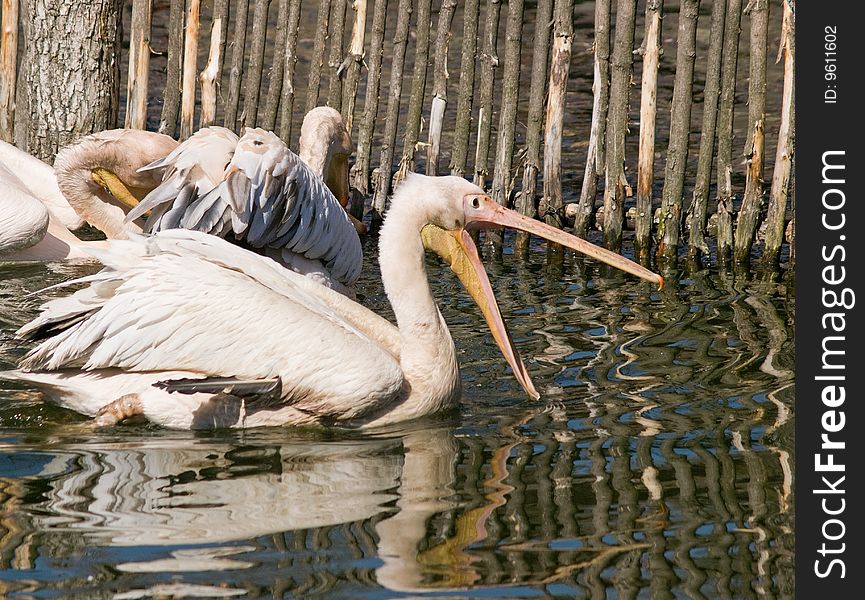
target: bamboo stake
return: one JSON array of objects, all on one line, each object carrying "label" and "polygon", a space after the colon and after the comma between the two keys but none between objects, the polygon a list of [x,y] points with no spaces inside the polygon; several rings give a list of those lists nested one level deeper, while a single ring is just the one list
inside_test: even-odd
[{"label": "bamboo stake", "polygon": [[[453,146],[450,165],[451,175],[463,177],[466,171],[469,141],[471,129],[471,117],[474,91],[475,65],[477,58],[477,36],[480,5],[479,0],[466,0],[463,15],[463,41],[460,68],[459,92]],[[552,0],[543,0],[549,2]]]},{"label": "bamboo stake", "polygon": [[236,18],[234,32],[232,40],[232,57],[229,81],[228,99],[226,103],[224,122],[225,127],[236,131],[238,123],[238,112],[243,66],[243,61],[245,46],[249,7],[249,0],[237,0],[234,13]]},{"label": "bamboo stake", "polygon": [[399,113],[399,108],[406,49],[408,43],[410,18],[412,11],[412,0],[400,0],[398,7],[398,19],[393,44],[393,57],[384,136],[381,147],[379,168],[374,187],[373,208],[372,218],[374,226],[379,225],[382,221],[388,194],[390,190],[391,172],[393,161]]},{"label": "bamboo stake", "polygon": [[297,43],[299,27],[301,0],[289,0],[289,7],[287,21],[287,27],[285,43],[280,106],[280,119],[279,136],[286,144],[291,145],[292,126],[295,94],[293,81],[297,58]]},{"label": "bamboo stake", "polygon": [[741,12],[741,0],[728,0],[727,17],[725,22],[721,72],[721,94],[719,104],[717,129],[718,143],[716,172],[718,201],[717,214],[717,258],[720,263],[724,263],[728,260],[733,240],[732,217],[733,212],[731,179],[732,169],[732,153],[733,121]]},{"label": "bamboo stake", "polygon": [[709,250],[705,240],[707,210],[718,109],[720,86],[721,58],[726,14],[726,0],[713,0],[709,37],[710,41],[708,52],[706,81],[704,89],[703,113],[698,164],[692,202],[689,212],[689,256],[693,259],[697,259],[700,253],[708,254]]},{"label": "bamboo stake", "polygon": [[263,110],[259,112],[258,122],[262,128],[271,131],[275,130],[280,97],[282,90],[286,53],[278,50],[286,47],[287,30],[289,26],[289,0],[278,0],[277,11],[277,22],[276,33],[273,43],[275,50],[269,73],[269,82]]},{"label": "bamboo stake", "polygon": [[306,112],[308,112],[317,106],[319,97],[321,78],[325,49],[328,33],[328,27],[330,12],[330,4],[331,0],[320,0],[315,28],[316,27],[311,61],[309,73],[306,104]]},{"label": "bamboo stake", "polygon": [[436,35],[433,92],[427,150],[427,175],[437,175],[441,141],[442,127],[447,101],[447,84],[449,76],[447,68],[448,48],[451,35],[451,26],[457,4],[457,0],[443,0],[440,9]]},{"label": "bamboo stake", "polygon": [[394,187],[404,178],[406,173],[415,170],[415,159],[421,126],[423,104],[425,94],[427,74],[429,63],[429,45],[431,25],[431,0],[418,0],[418,12],[416,22],[415,58],[413,69],[411,91],[407,113],[404,135],[403,153],[398,170],[394,178]]},{"label": "bamboo stake", "polygon": [[207,63],[199,75],[199,83],[201,87],[200,114],[199,129],[213,124],[216,118],[217,88],[221,75],[225,46],[227,38],[228,0],[216,0],[213,7],[211,23],[211,34],[209,51]]},{"label": "bamboo stake", "polygon": [[614,251],[619,252],[621,245],[621,229],[625,197],[631,193],[624,173],[625,153],[625,138],[627,131],[628,99],[631,76],[635,22],[636,0],[617,0],[615,40],[611,63],[611,75],[610,102],[607,123],[608,134],[606,142],[606,166],[604,204],[605,209],[603,234],[605,246]]},{"label": "bamboo stake", "polygon": [[370,184],[370,164],[372,135],[378,108],[380,92],[380,84],[384,34],[388,0],[375,0],[373,12],[373,20],[371,32],[370,63],[364,106],[364,111],[358,134],[356,161],[351,170],[352,186],[365,195],[369,194]]},{"label": "bamboo stake", "polygon": [[783,5],[783,21],[780,48],[777,60],[784,58],[784,79],[782,97],[782,109],[777,148],[770,195],[765,243],[762,260],[766,267],[773,267],[777,265],[781,246],[784,238],[785,218],[792,159],[794,153],[793,138],[795,65],[795,23],[794,0],[784,0]]},{"label": "bamboo stake", "polygon": [[181,76],[181,69],[183,57],[184,17],[184,2],[175,1],[170,3],[166,77],[166,82],[163,94],[163,105],[158,132],[173,137],[177,134],[177,120],[180,102]]},{"label": "bamboo stake", "polygon": [[676,74],[671,112],[671,127],[666,159],[665,176],[662,194],[661,215],[658,227],[658,238],[657,257],[674,261],[677,255],[682,209],[682,200],[689,145],[694,65],[696,54],[696,31],[700,0],[682,0],[680,4],[677,44]]},{"label": "bamboo stake", "polygon": [[2,42],[0,42],[0,139],[11,143],[13,139],[16,82],[17,76],[18,17],[19,11],[18,0],[2,0],[2,20],[0,24],[2,28]]},{"label": "bamboo stake", "polygon": [[[537,181],[541,158],[540,143],[544,117],[544,104],[549,52],[550,32],[549,24],[552,17],[553,0],[539,0],[536,9],[533,49],[532,72],[530,88],[526,138],[526,159],[522,183],[522,192],[516,201],[516,208],[521,214],[531,217],[535,217],[535,201]],[[523,232],[517,232],[514,249],[520,254],[527,252],[530,236]]]},{"label": "bamboo stake", "polygon": [[330,38],[330,49],[328,63],[328,69],[330,78],[327,105],[338,111],[341,111],[342,93],[342,81],[340,77],[340,68],[342,61],[346,7],[345,0],[332,0],[331,13],[332,28]]},{"label": "bamboo stake", "polygon": [[659,62],[661,51],[661,26],[663,15],[663,0],[648,0],[646,7],[644,43],[641,52],[643,59],[641,90],[638,162],[636,204],[637,212],[635,246],[635,254],[640,262],[647,262],[650,255],[651,231],[653,212],[653,194],[657,82]]},{"label": "bamboo stake", "polygon": [[486,188],[486,180],[489,174],[488,164],[489,148],[491,132],[495,70],[499,62],[496,53],[496,46],[501,5],[501,0],[488,0],[483,37],[484,43],[480,60],[481,67],[477,142],[474,169],[474,183],[482,188]]},{"label": "bamboo stake", "polygon": [[197,70],[197,54],[200,25],[200,0],[189,0],[186,21],[186,34],[184,46],[180,131],[180,139],[184,140],[193,133],[193,121],[195,106],[195,94]]},{"label": "bamboo stake", "polygon": [[760,211],[762,204],[763,188],[764,139],[763,134],[765,119],[767,43],[769,6],[767,0],[751,0],[745,12],[750,12],[751,27],[750,42],[749,91],[748,103],[749,109],[749,128],[744,153],[748,162],[746,187],[736,226],[734,248],[734,259],[738,264],[748,262]]},{"label": "bamboo stake", "polygon": [[245,127],[255,127],[257,122],[258,108],[263,67],[268,15],[270,0],[255,0],[253,18],[251,45],[249,55],[248,67],[245,76],[245,88],[243,108],[240,120],[243,121]]},{"label": "bamboo stake", "polygon": [[151,0],[133,0],[132,8],[127,89],[127,100],[124,127],[142,129],[146,128],[148,81],[150,52]]},{"label": "bamboo stake", "polygon": [[343,119],[347,130],[351,135],[353,124],[354,112],[357,95],[358,82],[363,61],[363,55],[365,40],[367,9],[367,0],[355,0],[351,6],[355,14],[351,39],[347,56],[337,71],[337,75],[341,76],[341,70],[345,72],[345,78],[343,84],[343,95],[341,103]]},{"label": "bamboo stake", "polygon": [[605,163],[606,125],[609,102],[610,66],[610,0],[597,0],[595,8],[594,70],[593,83],[593,111],[587,160],[578,209],[575,219],[574,230],[575,234],[583,237],[587,236],[588,227],[593,217],[597,190],[598,175],[604,173]]}]

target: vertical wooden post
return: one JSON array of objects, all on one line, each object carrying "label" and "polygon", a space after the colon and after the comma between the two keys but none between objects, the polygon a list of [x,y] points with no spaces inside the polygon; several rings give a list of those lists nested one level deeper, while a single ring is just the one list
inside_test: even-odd
[{"label": "vertical wooden post", "polygon": [[342,81],[339,70],[342,62],[346,7],[345,0],[332,0],[330,19],[332,24],[330,36],[330,47],[328,61],[329,85],[327,105],[338,111],[341,111],[342,93]]},{"label": "vertical wooden post", "polygon": [[253,16],[252,36],[247,69],[245,76],[245,86],[244,99],[241,119],[246,127],[255,127],[257,122],[258,106],[263,68],[269,6],[271,0],[255,0]]},{"label": "vertical wooden post", "polygon": [[775,162],[770,193],[765,244],[762,259],[764,266],[773,268],[777,266],[785,231],[785,217],[791,171],[792,158],[794,153],[793,138],[795,67],[795,23],[794,0],[784,0],[783,5],[783,21],[778,60],[784,57],[784,79],[782,97],[782,109]]},{"label": "vertical wooden post", "polygon": [[231,43],[232,47],[232,54],[231,67],[229,76],[228,97],[225,108],[224,126],[236,132],[238,123],[238,113],[245,47],[249,7],[249,0],[236,0],[232,14],[235,20],[235,27]]},{"label": "vertical wooden post", "polygon": [[723,42],[721,76],[721,92],[719,104],[717,128],[718,142],[716,175],[718,200],[717,213],[717,258],[720,263],[725,263],[729,258],[733,241],[732,215],[733,211],[731,178],[732,172],[732,149],[734,108],[742,0],[728,0]]},{"label": "vertical wooden post", "polygon": [[133,0],[129,52],[129,62],[127,86],[127,100],[124,127],[142,129],[146,128],[148,83],[150,50],[151,8],[151,0]]},{"label": "vertical wooden post", "polygon": [[745,145],[744,154],[748,162],[746,188],[736,225],[734,249],[734,259],[738,264],[748,262],[762,202],[763,190],[763,171],[764,155],[762,139],[765,119],[767,43],[769,6],[767,0],[751,0],[748,6],[751,21],[748,108],[749,106],[749,119],[748,138]]},{"label": "vertical wooden post", "polygon": [[229,0],[216,0],[213,5],[211,24],[211,36],[207,63],[199,75],[199,81],[201,88],[201,102],[199,128],[210,126],[215,122],[217,106],[217,88],[220,81],[224,57],[224,52],[227,39],[228,5]]},{"label": "vertical wooden post", "polygon": [[484,28],[482,53],[480,59],[481,68],[477,143],[474,170],[474,183],[482,188],[486,188],[486,181],[489,173],[488,162],[492,119],[495,70],[499,62],[496,52],[501,0],[488,0]]},{"label": "vertical wooden post", "polygon": [[285,48],[289,24],[289,0],[278,0],[277,11],[277,21],[276,34],[272,44],[275,49],[271,66],[267,93],[265,99],[264,109],[259,112],[258,125],[267,130],[272,131],[276,129],[276,122],[283,82],[283,75],[285,67],[286,52],[278,50]]},{"label": "vertical wooden post", "polygon": [[447,68],[448,48],[451,35],[450,30],[457,4],[457,0],[442,0],[437,27],[435,49],[433,95],[430,118],[427,152],[427,175],[437,175],[444,115],[447,104],[447,84],[449,76]]},{"label": "vertical wooden post", "polygon": [[703,114],[698,162],[695,185],[691,206],[689,210],[689,255],[691,259],[697,259],[701,253],[708,254],[708,247],[705,240],[706,219],[713,158],[720,89],[721,56],[724,34],[724,26],[726,15],[726,0],[713,0],[709,37],[706,81],[704,89]]},{"label": "vertical wooden post", "polygon": [[163,93],[163,104],[158,132],[173,137],[177,134],[177,119],[179,110],[183,53],[185,3],[180,1],[170,2],[168,30],[168,43],[165,87]]},{"label": "vertical wooden post", "polygon": [[353,127],[354,110],[356,101],[358,82],[362,64],[364,51],[367,10],[367,0],[354,0],[352,7],[355,13],[351,39],[347,56],[340,67],[346,71],[343,83],[343,94],[341,103],[343,120],[350,135]]},{"label": "vertical wooden post", "polygon": [[330,11],[330,4],[331,0],[320,0],[315,29],[314,41],[309,73],[307,92],[306,106],[305,110],[308,112],[317,106],[320,92],[321,74],[323,65],[325,49],[328,34]]},{"label": "vertical wooden post", "polygon": [[661,50],[661,26],[663,15],[663,0],[648,0],[646,5],[645,34],[641,53],[643,59],[641,89],[639,137],[636,203],[635,236],[635,253],[639,261],[646,263],[650,257],[651,230],[653,218],[653,194],[657,84],[658,67]]},{"label": "vertical wooden post", "polygon": [[[541,158],[541,134],[544,118],[544,104],[548,66],[550,34],[551,30],[549,26],[552,16],[553,0],[539,0],[536,9],[533,43],[533,54],[526,138],[526,160],[522,182],[522,192],[517,201],[517,209],[521,214],[531,217],[535,217],[535,201],[537,181]],[[516,232],[515,249],[521,256],[527,252],[530,236],[523,232]]]},{"label": "vertical wooden post", "polygon": [[14,121],[16,80],[17,76],[18,17],[19,9],[18,0],[2,0],[2,21],[0,25],[2,29],[2,41],[0,41],[0,137],[3,141],[12,142]]},{"label": "vertical wooden post", "polygon": [[180,139],[184,140],[193,133],[193,121],[195,106],[195,94],[197,71],[197,54],[200,23],[200,0],[188,0],[186,23],[186,33],[184,45],[184,52],[182,86],[180,132]]},{"label": "vertical wooden post", "polygon": [[599,174],[604,174],[605,166],[606,125],[609,102],[610,70],[610,42],[611,0],[597,0],[595,8],[594,70],[593,81],[593,106],[589,145],[586,165],[577,214],[575,216],[574,233],[579,236],[586,238],[589,225],[594,216],[594,210],[597,193],[597,185]]},{"label": "vertical wooden post", "polygon": [[286,144],[291,145],[292,126],[295,94],[294,85],[294,74],[297,61],[297,43],[299,27],[301,0],[289,0],[289,6],[284,54],[281,97],[279,111],[280,115],[279,136]]},{"label": "vertical wooden post", "polygon": [[370,182],[370,164],[372,136],[379,104],[381,71],[386,17],[388,0],[375,0],[373,12],[373,21],[371,31],[370,62],[362,120],[359,128],[356,157],[355,163],[351,170],[352,186],[365,195],[369,194]]},{"label": "vertical wooden post", "polygon": [[463,38],[460,71],[459,91],[453,146],[450,165],[451,175],[463,177],[466,171],[469,141],[471,129],[471,119],[474,91],[475,65],[477,58],[477,35],[480,4],[479,0],[466,0],[463,15]]},{"label": "vertical wooden post", "polygon": [[610,249],[619,252],[621,245],[621,235],[624,212],[623,207],[626,196],[629,192],[624,172],[625,158],[625,138],[627,130],[628,100],[631,76],[636,6],[636,0],[617,0],[615,42],[612,55],[611,70],[610,104],[607,120],[606,163],[606,186],[604,196],[604,219],[603,236],[605,245]]},{"label": "vertical wooden post", "polygon": [[682,200],[689,145],[694,64],[696,55],[696,31],[700,0],[682,0],[680,4],[677,44],[676,73],[671,114],[670,135],[666,159],[665,176],[662,194],[661,214],[658,229],[657,257],[674,261],[677,255],[682,211]]},{"label": "vertical wooden post", "polygon": [[391,175],[399,114],[399,107],[402,88],[402,81],[412,8],[412,0],[400,0],[398,7],[398,19],[393,44],[393,57],[384,136],[381,147],[379,168],[374,187],[372,222],[375,228],[381,224],[390,187]]}]

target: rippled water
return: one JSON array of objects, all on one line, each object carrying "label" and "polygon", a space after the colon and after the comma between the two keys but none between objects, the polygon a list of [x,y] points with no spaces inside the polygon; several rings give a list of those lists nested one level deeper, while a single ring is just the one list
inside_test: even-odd
[{"label": "rippled water", "polygon": [[[385,598],[443,594],[458,597],[714,598],[793,597],[792,411],[793,399],[792,301],[784,286],[701,272],[671,278],[663,292],[624,276],[601,274],[598,266],[568,256],[562,266],[549,265],[538,247],[526,264],[509,255],[488,266],[503,312],[543,399],[529,402],[499,356],[478,312],[449,271],[430,258],[430,279],[459,349],[465,392],[458,411],[373,435],[281,429],[204,433],[174,432],[148,426],[124,426],[97,432],[85,428],[83,417],[42,403],[38,392],[0,382],[0,595],[16,598],[267,597]],[[8,368],[23,351],[8,335],[36,313],[41,297],[23,298],[23,294],[95,268],[89,265],[0,266],[1,368]],[[387,313],[370,242],[361,293],[364,303]]]}]

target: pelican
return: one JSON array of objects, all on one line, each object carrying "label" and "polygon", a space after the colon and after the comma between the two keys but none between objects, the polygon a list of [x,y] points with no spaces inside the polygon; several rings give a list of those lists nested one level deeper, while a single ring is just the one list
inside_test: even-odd
[{"label": "pelican", "polygon": [[38,342],[13,371],[1,373],[4,378],[27,381],[44,389],[48,397],[61,405],[95,417],[96,425],[110,425],[137,414],[165,427],[185,429],[279,425],[376,427],[429,415],[454,405],[462,392],[454,343],[429,289],[424,262],[425,246],[446,258],[479,304],[499,347],[517,379],[531,398],[539,397],[502,321],[491,286],[466,227],[505,226],[520,229],[572,248],[661,286],[661,277],[621,256],[498,205],[477,186],[459,177],[429,177],[411,173],[397,189],[380,235],[379,253],[382,281],[397,320],[397,326],[330,289],[217,237],[186,230],[165,230],[154,236],[114,242],[98,255],[105,267],[100,273],[72,281],[90,286],[45,304],[41,315],[16,332],[20,338]]}]

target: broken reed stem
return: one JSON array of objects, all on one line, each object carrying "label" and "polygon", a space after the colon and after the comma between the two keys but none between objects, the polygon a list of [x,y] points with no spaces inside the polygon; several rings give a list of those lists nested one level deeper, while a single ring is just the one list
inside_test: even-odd
[{"label": "broken reed stem", "polygon": [[635,22],[636,0],[618,0],[616,14],[615,42],[611,62],[610,102],[607,121],[606,160],[606,171],[604,201],[605,212],[603,233],[604,243],[608,249],[618,252],[621,247],[621,236],[625,197],[629,192],[624,172],[625,156],[625,137],[627,132],[628,100],[631,76]]},{"label": "broken reed stem", "polygon": [[447,84],[449,76],[447,68],[448,48],[451,35],[451,26],[457,4],[457,0],[443,0],[440,9],[436,33],[434,68],[433,96],[431,109],[427,151],[426,175],[437,175],[444,115],[447,104]]},{"label": "broken reed stem", "polygon": [[764,266],[768,268],[775,268],[778,264],[781,246],[784,240],[786,207],[791,173],[792,160],[794,152],[793,139],[795,68],[795,14],[793,8],[793,0],[784,0],[783,5],[783,21],[778,60],[783,54],[784,64],[784,76],[782,97],[781,120],[778,137],[778,143],[771,186],[764,249],[762,259]]},{"label": "broken reed stem", "polygon": [[734,245],[734,260],[738,263],[748,263],[762,203],[763,187],[764,140],[756,138],[763,138],[765,119],[767,47],[769,0],[751,0],[749,4],[751,25],[750,40],[749,91],[748,99],[749,115],[748,137],[745,145],[744,154],[748,162],[746,187],[736,225]]},{"label": "broken reed stem", "polygon": [[[533,43],[533,55],[526,137],[526,159],[522,182],[522,192],[516,201],[516,209],[522,214],[529,217],[535,217],[535,201],[537,181],[541,158],[541,134],[544,118],[544,103],[547,77],[550,35],[551,30],[549,26],[552,16],[553,0],[539,0],[536,9]],[[530,236],[524,232],[518,231],[515,240],[515,249],[521,256],[527,252]]]},{"label": "broken reed stem", "polygon": [[406,50],[408,43],[410,19],[412,11],[412,0],[400,0],[398,7],[398,19],[393,44],[393,58],[386,116],[385,131],[381,147],[379,169],[375,179],[372,216],[374,227],[379,225],[382,221],[387,198],[390,188],[391,175],[396,139],[403,74]]},{"label": "broken reed stem", "polygon": [[181,69],[183,57],[184,22],[184,2],[175,1],[170,3],[168,30],[168,44],[166,62],[166,81],[163,93],[163,104],[158,132],[173,137],[177,134],[177,120],[180,102],[181,78]]},{"label": "broken reed stem", "polygon": [[228,97],[225,108],[224,126],[236,132],[238,121],[237,116],[239,104],[247,26],[249,0],[237,0],[233,14],[235,18],[235,26],[231,44],[232,48],[232,58],[229,76]]},{"label": "broken reed stem", "polygon": [[128,71],[126,112],[124,123],[125,128],[142,129],[146,128],[148,83],[150,50],[151,8],[151,0],[133,0],[132,8],[129,53],[129,67]]},{"label": "broken reed stem", "polygon": [[339,75],[339,70],[342,62],[346,6],[345,0],[332,0],[330,20],[332,24],[330,36],[330,47],[328,60],[329,86],[327,105],[338,111],[341,111],[342,93],[342,80]]},{"label": "broken reed stem", "polygon": [[609,99],[611,0],[597,0],[595,6],[594,74],[593,79],[593,106],[589,145],[586,165],[577,212],[575,216],[574,231],[576,235],[586,238],[589,226],[593,218],[599,175],[604,173],[605,161],[606,127]]},{"label": "broken reed stem", "polygon": [[375,0],[373,11],[373,21],[371,31],[370,59],[363,114],[359,129],[355,163],[350,172],[352,186],[365,195],[369,195],[370,183],[371,145],[374,126],[377,115],[380,93],[380,85],[386,17],[388,0]]},{"label": "broken reed stem", "polygon": [[328,28],[331,0],[320,0],[315,28],[315,32],[312,55],[309,72],[306,103],[305,111],[308,112],[317,106],[319,95],[319,90],[325,50],[328,32]]},{"label": "broken reed stem", "polygon": [[279,137],[291,147],[291,141],[295,93],[293,80],[297,61],[297,45],[301,5],[301,0],[289,0],[289,6],[287,19],[282,80],[281,99],[279,105],[280,122],[279,127]]},{"label": "broken reed stem", "polygon": [[721,72],[721,92],[719,104],[717,128],[718,142],[716,175],[718,203],[717,210],[717,259],[719,263],[726,263],[731,252],[733,237],[732,215],[733,211],[731,182],[732,170],[732,154],[733,122],[741,12],[741,0],[728,0],[727,17],[725,22]]},{"label": "broken reed stem", "polygon": [[723,43],[723,36],[726,13],[726,0],[713,0],[709,37],[706,82],[704,88],[703,112],[698,163],[692,201],[688,217],[690,231],[689,235],[688,252],[690,258],[697,259],[701,253],[708,254],[709,250],[705,238],[708,200],[711,177],[720,90],[721,56]]},{"label": "broken reed stem", "polygon": [[18,0],[2,0],[2,20],[0,24],[2,28],[2,40],[0,40],[0,139],[11,143],[13,139],[15,100],[17,73],[18,19],[19,9]]},{"label": "broken reed stem", "polygon": [[245,127],[255,127],[257,122],[258,107],[263,69],[268,13],[271,0],[256,0],[254,6],[251,43],[250,48],[248,66],[245,76],[245,89],[243,107],[241,117]]},{"label": "broken reed stem", "polygon": [[657,257],[672,260],[677,257],[682,209],[682,200],[688,155],[692,101],[693,77],[696,52],[696,32],[700,0],[681,0],[680,4],[677,43],[676,72],[671,113],[670,133],[666,159],[665,174],[662,196],[661,211],[657,234],[658,238]]},{"label": "broken reed stem", "polygon": [[[475,65],[477,58],[477,37],[480,0],[466,0],[463,15],[463,40],[461,58],[459,88],[453,146],[450,165],[451,174],[460,177],[464,176],[467,168],[467,161],[469,142],[471,130],[471,119],[474,91]],[[543,0],[549,2],[552,0]]]},{"label": "broken reed stem", "polygon": [[216,0],[213,7],[211,23],[211,36],[207,63],[199,75],[199,82],[201,89],[199,128],[207,127],[215,123],[217,106],[217,88],[220,81],[227,35],[228,7],[228,0]]},{"label": "broken reed stem", "polygon": [[259,115],[258,122],[262,128],[271,131],[275,130],[280,97],[282,90],[286,53],[278,50],[285,48],[286,41],[289,24],[289,5],[288,0],[279,0],[277,8],[277,22],[276,33],[273,45],[276,50],[273,54],[273,61],[269,73],[269,83],[264,108]]},{"label": "broken reed stem", "polygon": [[358,82],[363,61],[363,54],[365,42],[365,37],[367,9],[367,0],[355,0],[352,5],[354,16],[352,35],[347,56],[339,68],[345,72],[342,91],[341,112],[349,135],[351,135],[353,125],[354,111],[357,95]]},{"label": "broken reed stem", "polygon": [[180,130],[180,141],[187,138],[193,133],[193,122],[195,106],[195,98],[197,71],[197,55],[200,24],[200,0],[189,0],[186,21],[186,33],[184,45],[184,52],[182,86]]},{"label": "broken reed stem", "polygon": [[643,60],[641,82],[639,141],[637,177],[635,254],[640,262],[646,263],[650,257],[651,233],[653,214],[653,193],[656,113],[657,107],[657,82],[659,62],[661,51],[661,26],[663,15],[663,0],[648,0],[646,5],[645,32],[641,53]]},{"label": "broken reed stem", "polygon": [[496,47],[501,4],[501,0],[488,0],[483,37],[483,46],[480,62],[481,66],[477,141],[474,170],[474,183],[482,188],[486,189],[486,181],[489,174],[488,161],[492,119],[495,70],[499,62],[496,53]]}]

